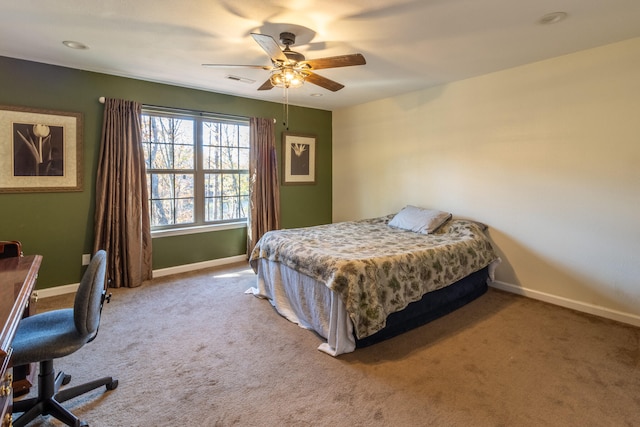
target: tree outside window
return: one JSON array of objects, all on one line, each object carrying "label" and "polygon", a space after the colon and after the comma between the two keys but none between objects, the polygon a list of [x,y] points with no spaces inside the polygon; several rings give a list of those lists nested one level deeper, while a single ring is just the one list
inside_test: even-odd
[{"label": "tree outside window", "polygon": [[247,121],[180,112],[143,110],[142,119],[142,140],[146,164],[152,229],[159,229],[194,226],[246,220],[249,206],[249,126]]}]

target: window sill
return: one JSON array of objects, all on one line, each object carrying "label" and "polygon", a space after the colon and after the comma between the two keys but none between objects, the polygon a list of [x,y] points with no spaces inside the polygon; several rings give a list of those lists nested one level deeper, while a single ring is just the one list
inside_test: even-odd
[{"label": "window sill", "polygon": [[151,238],[157,238],[193,234],[220,231],[232,229],[244,228],[248,227],[246,221],[238,222],[220,224],[188,227],[157,230],[151,230]]}]

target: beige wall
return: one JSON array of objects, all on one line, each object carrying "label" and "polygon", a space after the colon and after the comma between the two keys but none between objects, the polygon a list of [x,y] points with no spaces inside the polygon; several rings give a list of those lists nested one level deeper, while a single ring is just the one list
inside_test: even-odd
[{"label": "beige wall", "polygon": [[488,223],[491,235],[504,260],[497,272],[498,287],[563,305],[640,325],[640,42],[639,38],[395,97],[333,112],[333,221],[370,217],[395,212],[407,204],[436,208]]}]

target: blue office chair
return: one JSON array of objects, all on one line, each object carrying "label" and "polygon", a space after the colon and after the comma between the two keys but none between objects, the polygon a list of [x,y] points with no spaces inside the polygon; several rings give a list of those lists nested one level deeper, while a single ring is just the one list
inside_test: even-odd
[{"label": "blue office chair", "polygon": [[117,388],[118,381],[109,376],[84,384],[59,390],[61,386],[69,382],[71,377],[61,372],[54,378],[53,360],[66,356],[78,350],[96,337],[98,330],[103,303],[111,297],[106,295],[105,283],[106,267],[106,251],[100,250],[94,256],[82,278],[80,285],[76,294],[73,308],[56,310],[37,314],[23,319],[19,323],[12,346],[13,350],[12,360],[14,366],[25,365],[30,363],[39,362],[38,388],[38,397],[21,400],[14,402],[13,414],[23,413],[13,421],[13,427],[22,427],[40,415],[51,415],[70,426],[78,427],[88,426],[60,404],[104,385],[108,391]]}]

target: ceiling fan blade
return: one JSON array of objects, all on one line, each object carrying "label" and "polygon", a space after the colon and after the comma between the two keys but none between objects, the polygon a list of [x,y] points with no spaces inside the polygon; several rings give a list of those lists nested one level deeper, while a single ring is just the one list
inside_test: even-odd
[{"label": "ceiling fan blade", "polygon": [[319,86],[329,90],[335,92],[345,87],[344,85],[326,78],[314,73],[309,72],[305,80],[305,81]]},{"label": "ceiling fan blade", "polygon": [[363,55],[358,53],[359,54],[353,54],[322,58],[308,60],[302,61],[298,64],[306,64],[310,66],[313,70],[322,69],[344,67],[348,66],[363,65],[367,63]]},{"label": "ceiling fan blade", "polygon": [[274,87],[269,78],[268,80],[263,83],[258,89],[259,91],[264,90],[269,90],[273,88]]},{"label": "ceiling fan blade", "polygon": [[242,68],[261,69],[270,71],[273,70],[273,66],[251,65],[228,64],[202,64],[203,67],[212,68]]},{"label": "ceiling fan blade", "polygon": [[269,56],[273,62],[288,62],[287,58],[278,44],[272,36],[261,34],[255,33],[251,33],[251,35],[254,39],[262,48]]}]

